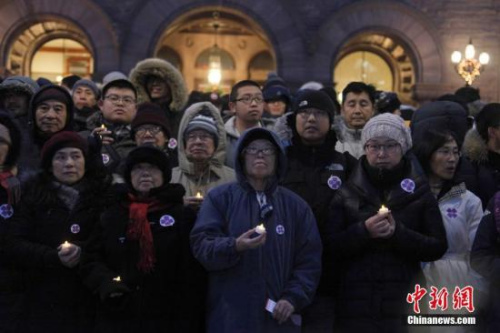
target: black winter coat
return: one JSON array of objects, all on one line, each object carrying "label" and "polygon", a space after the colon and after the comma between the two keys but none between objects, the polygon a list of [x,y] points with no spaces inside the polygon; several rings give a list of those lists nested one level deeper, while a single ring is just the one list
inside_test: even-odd
[{"label": "black winter coat", "polygon": [[[180,184],[168,184],[159,189],[152,195],[166,205],[160,210],[148,213],[153,240],[156,259],[154,270],[150,273],[144,273],[136,269],[140,254],[139,241],[127,239],[127,230],[129,219],[129,200],[126,193],[120,190],[118,194],[118,201],[104,212],[99,223],[93,233],[92,238],[83,256],[81,273],[85,283],[92,291],[100,296],[101,301],[98,307],[96,326],[96,332],[196,332],[202,330],[205,305],[206,275],[203,269],[192,256],[189,245],[189,234],[196,218],[195,212],[183,206],[182,200],[185,190]],[[168,215],[176,222],[172,225],[162,225],[159,220]],[[123,296],[111,298],[109,294],[120,292]],[[113,281],[117,276],[121,277],[121,282]]]},{"label": "black winter coat", "polygon": [[[336,297],[336,321],[340,332],[404,332],[408,327],[403,325],[402,316],[410,306],[406,302],[407,294],[413,292],[417,282],[422,284],[420,262],[436,260],[444,254],[447,248],[446,236],[437,202],[430,190],[427,181],[414,157],[406,159],[400,179],[394,179],[386,185],[386,193],[381,193],[374,185],[365,169],[366,157],[363,156],[349,179],[347,185],[338,191],[331,204],[329,220],[326,225],[325,246],[335,259],[335,273],[339,278],[339,288]],[[388,239],[371,239],[364,222],[377,213],[382,204],[386,205],[391,211],[396,223],[395,233]],[[413,192],[406,192],[401,185],[403,179],[411,179],[415,185]]]},{"label": "black winter coat", "polygon": [[[331,139],[319,146],[306,146],[300,143],[298,139],[294,138],[293,145],[286,147],[287,165],[287,171],[284,179],[282,185],[296,193],[309,204],[316,219],[321,236],[323,237],[323,233],[324,225],[328,215],[328,207],[335,193],[345,184],[350,173],[354,168],[358,161],[347,152],[341,153],[335,150],[335,137],[330,137]],[[318,289],[317,294],[332,294],[331,284],[327,282],[333,278],[327,274],[332,271],[328,267],[331,265],[332,259],[326,252],[323,252],[322,263],[322,275]]]},{"label": "black winter coat", "polygon": [[23,197],[12,221],[8,240],[6,244],[6,254],[16,266],[22,268],[25,279],[26,297],[22,307],[23,315],[20,332],[89,332],[92,326],[95,302],[89,290],[85,288],[78,274],[78,268],[66,268],[59,260],[57,247],[66,241],[84,248],[95,223],[98,219],[104,199],[90,190],[80,191],[80,197],[75,207],[71,211],[56,194],[58,190],[56,183],[45,183],[37,179],[23,193]]},{"label": "black winter coat", "polygon": [[[23,290],[22,275],[20,270],[14,266],[5,251],[4,247],[6,242],[6,238],[9,232],[10,223],[12,216],[9,217],[8,206],[3,206],[8,204],[8,195],[6,190],[0,186],[0,208],[3,212],[0,216],[0,332],[14,332],[15,328],[21,317],[21,305],[23,294]],[[16,212],[18,207],[15,204],[11,212]]]},{"label": "black winter coat", "polygon": [[489,304],[487,324],[488,332],[500,332],[500,235],[497,229],[494,210],[494,198],[490,202],[477,230],[471,253],[471,264],[472,268],[486,278],[489,283],[488,304]]}]

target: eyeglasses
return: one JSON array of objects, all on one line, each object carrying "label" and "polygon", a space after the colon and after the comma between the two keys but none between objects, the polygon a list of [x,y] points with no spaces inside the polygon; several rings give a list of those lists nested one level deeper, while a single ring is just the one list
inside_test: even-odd
[{"label": "eyeglasses", "polygon": [[161,131],[161,127],[160,126],[156,126],[152,125],[154,126],[143,126],[139,127],[136,131],[136,135],[140,136],[140,137],[144,136],[148,131],[151,135],[155,135],[157,134]]},{"label": "eyeglasses", "polygon": [[244,149],[244,153],[248,155],[257,155],[260,153],[261,153],[266,156],[269,156],[274,154],[276,150],[275,148],[269,147],[260,148],[254,147],[248,147]]},{"label": "eyeglasses", "polygon": [[440,149],[436,150],[436,153],[446,157],[448,157],[452,156],[456,158],[459,158],[461,155],[460,151],[456,150],[446,149]]},{"label": "eyeglasses", "polygon": [[136,101],[135,99],[129,96],[120,96],[116,95],[112,94],[114,95],[109,95],[104,97],[104,99],[106,99],[110,101],[110,102],[114,104],[119,104],[117,103],[121,102],[125,105],[130,105],[135,103]]},{"label": "eyeglasses", "polygon": [[304,119],[308,119],[311,115],[314,115],[315,118],[326,118],[328,117],[328,113],[326,111],[317,109],[304,109],[300,110],[296,113],[299,115]]},{"label": "eyeglasses", "polygon": [[254,102],[257,104],[262,104],[263,102],[263,97],[261,96],[247,96],[240,98],[235,100],[238,102],[241,102],[247,105],[252,104],[250,103]]},{"label": "eyeglasses", "polygon": [[188,135],[187,134],[186,140],[189,141],[196,141],[196,139],[198,139],[203,142],[205,142],[209,140],[209,139],[213,139],[212,135],[208,134],[204,134],[202,133],[200,134],[196,133],[192,133]]},{"label": "eyeglasses", "polygon": [[399,149],[400,147],[399,143],[390,143],[385,145],[379,144],[366,144],[365,147],[366,150],[371,153],[378,153],[382,150],[386,151],[384,152],[392,153]]}]

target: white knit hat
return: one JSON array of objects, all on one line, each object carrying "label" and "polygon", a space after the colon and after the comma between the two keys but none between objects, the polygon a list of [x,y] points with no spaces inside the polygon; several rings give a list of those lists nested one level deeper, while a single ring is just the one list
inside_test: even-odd
[{"label": "white knit hat", "polygon": [[383,113],[372,118],[366,123],[362,131],[361,140],[363,146],[371,139],[379,137],[386,137],[397,141],[401,146],[404,155],[412,146],[412,141],[410,131],[405,125],[404,120],[399,116],[389,113]]}]

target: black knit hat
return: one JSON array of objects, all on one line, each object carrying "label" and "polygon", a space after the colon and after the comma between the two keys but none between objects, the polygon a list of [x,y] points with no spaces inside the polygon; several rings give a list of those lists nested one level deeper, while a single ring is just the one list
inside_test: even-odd
[{"label": "black knit hat", "polygon": [[88,151],[89,149],[87,140],[80,136],[78,133],[70,131],[62,131],[53,135],[44,145],[41,151],[41,168],[45,170],[49,169],[52,163],[52,159],[56,152],[61,149],[71,147],[80,149],[86,158],[88,155]]},{"label": "black knit hat", "polygon": [[150,124],[157,125],[161,127],[167,139],[171,137],[169,128],[169,124],[165,112],[158,104],[150,102],[143,102],[138,105],[137,113],[131,124],[131,136],[132,140],[135,140],[135,134],[137,130],[141,125]]},{"label": "black knit hat", "polygon": [[400,108],[401,104],[401,103],[396,93],[392,92],[381,91],[377,91],[376,94],[376,99],[375,106],[378,112],[381,113],[392,113],[396,110]]},{"label": "black knit hat", "polygon": [[325,92],[317,90],[303,90],[297,97],[293,108],[293,112],[296,113],[301,110],[304,109],[314,108],[325,111],[327,112],[331,124],[333,123],[335,111],[335,106],[332,100]]},{"label": "black knit hat", "polygon": [[131,173],[133,168],[136,164],[143,163],[148,163],[156,166],[160,169],[163,174],[163,183],[166,184],[170,182],[171,178],[171,167],[170,162],[166,154],[162,151],[152,145],[143,145],[136,148],[130,152],[126,159],[125,164],[124,173],[124,178],[129,187],[132,188],[131,177]]},{"label": "black knit hat", "polygon": [[495,127],[500,126],[500,103],[490,103],[483,107],[476,117],[476,128],[478,132],[485,142],[489,141],[488,140],[488,127]]}]

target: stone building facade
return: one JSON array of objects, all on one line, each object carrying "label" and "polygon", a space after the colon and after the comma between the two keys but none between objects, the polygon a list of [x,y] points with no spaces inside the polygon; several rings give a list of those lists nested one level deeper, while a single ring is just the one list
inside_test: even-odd
[{"label": "stone building facade", "polygon": [[[30,64],[34,55],[43,43],[56,38],[68,38],[78,41],[88,49],[94,60],[93,78],[97,80],[110,71],[119,70],[127,74],[139,60],[159,55],[166,48],[175,52],[190,89],[194,89],[197,81],[196,55],[212,43],[211,38],[196,50],[200,36],[208,32],[213,12],[218,12],[226,30],[219,30],[219,42],[235,63],[231,76],[233,81],[250,77],[259,70],[256,55],[264,49],[271,56],[274,70],[295,89],[308,80],[333,83],[335,66],[344,55],[357,50],[367,50],[379,54],[388,64],[393,74],[394,88],[404,100],[417,104],[455,90],[464,84],[455,71],[449,57],[454,50],[463,50],[471,37],[477,48],[490,54],[492,60],[474,86],[480,88],[483,99],[491,102],[500,100],[500,66],[500,2],[488,0],[452,0],[446,1],[424,0],[234,0],[44,0],[2,0],[0,4],[0,65],[15,74],[30,75]],[[255,59],[255,67],[250,66]],[[198,34],[197,39],[190,38]]]}]

